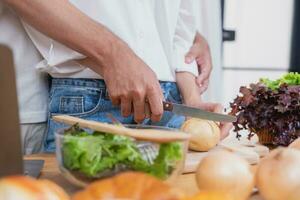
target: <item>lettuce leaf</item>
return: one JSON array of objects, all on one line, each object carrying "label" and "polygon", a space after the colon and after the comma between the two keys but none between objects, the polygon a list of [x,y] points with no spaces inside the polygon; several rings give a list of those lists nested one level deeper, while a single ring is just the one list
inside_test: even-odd
[{"label": "lettuce leaf", "polygon": [[296,72],[291,72],[286,74],[280,78],[276,80],[271,80],[267,78],[264,78],[260,79],[260,82],[267,86],[269,88],[273,90],[275,90],[279,89],[280,86],[284,84],[291,86],[292,85],[300,85],[300,74]]},{"label": "lettuce leaf", "polygon": [[95,132],[90,134],[78,128],[80,127],[73,126],[65,132],[65,136],[62,145],[63,163],[67,169],[79,171],[89,177],[94,177],[108,170],[115,170],[118,165],[125,165],[127,169],[149,173],[159,178],[166,178],[172,171],[176,164],[182,157],[181,145],[178,143],[161,144],[158,155],[152,164],[143,159],[141,152],[139,150],[135,141],[128,137],[104,133]]},{"label": "lettuce leaf", "polygon": [[158,156],[156,158],[153,165],[152,164],[151,169],[148,173],[160,178],[166,178],[166,174],[167,175],[173,170],[173,166],[176,165],[176,161],[180,160],[182,157],[181,148],[180,144],[176,143],[169,143],[167,144],[161,144]]}]

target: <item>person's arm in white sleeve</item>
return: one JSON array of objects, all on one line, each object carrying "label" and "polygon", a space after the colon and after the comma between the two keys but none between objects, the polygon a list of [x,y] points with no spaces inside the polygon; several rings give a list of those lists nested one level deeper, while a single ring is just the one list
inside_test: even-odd
[{"label": "person's arm in white sleeve", "polygon": [[[107,29],[84,14],[70,3],[66,0],[53,0],[49,1],[31,0],[5,0],[3,1],[13,8],[22,19],[39,31],[45,34],[51,38],[67,46],[72,49],[92,58],[97,59],[97,61],[103,62],[104,56],[107,52],[104,51],[111,51],[112,44],[117,45],[118,38],[115,36]],[[99,35],[103,36],[104,40],[99,40],[97,39]],[[106,45],[106,49],[102,47]]]},{"label": "person's arm in white sleeve", "polygon": [[85,68],[85,67],[79,65],[75,60],[86,58],[84,55],[74,50],[44,34],[40,32],[22,20],[21,21],[28,35],[44,59],[43,64],[50,68],[64,65],[64,63],[72,62],[74,66],[77,66],[77,68],[72,69],[68,69],[64,72],[67,73],[77,72]]},{"label": "person's arm in white sleeve", "polygon": [[173,41],[173,69],[174,67],[176,72],[189,72],[196,76],[198,76],[198,70],[196,62],[189,63],[189,64],[185,62],[185,56],[189,51],[189,50],[193,43],[196,33],[196,21],[193,9],[193,5],[192,0],[182,0],[180,4],[180,7],[178,15],[174,38]]},{"label": "person's arm in white sleeve", "polygon": [[116,105],[121,105],[121,111],[124,116],[128,116],[134,110],[135,121],[140,122],[145,118],[145,99],[148,99],[151,111],[151,119],[154,121],[159,121],[163,113],[162,101],[163,97],[159,82],[154,72],[131,50],[127,44],[101,24],[96,22],[80,11],[67,0],[4,0],[4,2],[14,9],[19,16],[26,22],[39,31],[70,48],[94,60],[96,65],[90,66],[93,71],[102,75],[107,86],[112,103]]}]

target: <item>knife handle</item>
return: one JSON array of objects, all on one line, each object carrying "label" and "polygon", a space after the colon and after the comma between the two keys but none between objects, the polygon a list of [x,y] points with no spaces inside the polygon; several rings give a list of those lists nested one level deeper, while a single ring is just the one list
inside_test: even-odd
[{"label": "knife handle", "polygon": [[[172,112],[173,108],[173,104],[172,103],[163,101],[163,109],[164,111],[168,111]],[[149,103],[146,102],[145,106],[145,110],[146,118],[150,118],[151,114],[150,107]]]},{"label": "knife handle", "polygon": [[170,102],[165,102],[164,100],[163,105],[163,110],[166,111],[173,111],[173,104]]}]

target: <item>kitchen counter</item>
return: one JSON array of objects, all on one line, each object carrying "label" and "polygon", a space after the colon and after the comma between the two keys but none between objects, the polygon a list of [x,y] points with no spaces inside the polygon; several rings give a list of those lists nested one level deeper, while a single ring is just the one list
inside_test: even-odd
[{"label": "kitchen counter", "polygon": [[[60,173],[56,162],[55,155],[53,154],[38,154],[40,155],[36,155],[26,156],[25,159],[33,160],[36,159],[44,160],[45,162],[44,167],[41,172],[40,179],[48,179],[55,182],[56,183],[65,189],[67,193],[72,194],[81,188],[75,187],[68,182]],[[198,191],[195,179],[195,177],[194,173],[190,173],[188,174],[184,174],[178,177],[177,181],[174,181],[174,186],[180,188],[186,192],[188,194],[192,195],[197,193]],[[249,199],[252,200],[263,200],[256,194],[255,194]]]}]

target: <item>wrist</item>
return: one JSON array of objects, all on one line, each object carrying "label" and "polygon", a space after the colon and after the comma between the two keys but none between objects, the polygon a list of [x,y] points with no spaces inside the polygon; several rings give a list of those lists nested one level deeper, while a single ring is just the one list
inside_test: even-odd
[{"label": "wrist", "polygon": [[90,46],[88,47],[90,56],[97,64],[102,66],[106,66],[105,64],[110,60],[115,57],[116,52],[120,50],[121,49],[123,49],[128,45],[120,39],[120,38],[110,31],[105,27],[100,24],[97,24],[98,26],[96,30],[94,35],[98,35],[98,37],[94,38],[88,45]]},{"label": "wrist", "polygon": [[200,95],[193,95],[189,96],[185,98],[183,98],[183,102],[184,104],[192,107],[196,107],[200,104],[201,104],[202,101]]},{"label": "wrist", "polygon": [[104,42],[102,42],[102,45],[98,45],[97,49],[95,52],[93,57],[95,61],[100,68],[99,69],[103,75],[104,77],[112,68],[117,67],[115,62],[119,59],[126,56],[130,50],[127,44],[120,39],[116,36],[112,34],[107,37],[106,38]]}]

